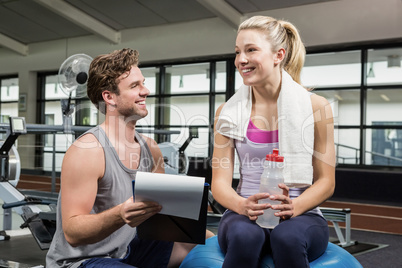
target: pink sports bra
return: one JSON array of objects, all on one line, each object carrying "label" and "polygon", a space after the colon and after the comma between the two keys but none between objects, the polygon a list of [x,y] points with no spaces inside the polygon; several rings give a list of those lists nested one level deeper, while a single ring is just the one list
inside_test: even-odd
[{"label": "pink sports bra", "polygon": [[270,131],[266,130],[262,130],[256,127],[250,118],[247,133],[247,138],[251,141],[257,143],[274,143],[278,142],[278,130]]}]

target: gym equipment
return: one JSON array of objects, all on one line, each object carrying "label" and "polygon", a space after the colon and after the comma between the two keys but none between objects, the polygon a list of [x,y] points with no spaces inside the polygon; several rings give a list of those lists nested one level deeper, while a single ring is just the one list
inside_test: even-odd
[{"label": "gym equipment", "polygon": [[12,172],[11,176],[18,178],[19,176],[19,171],[18,167],[19,163],[19,159],[14,146],[14,150],[12,150],[11,165],[10,167],[10,155],[9,153],[19,135],[26,133],[26,129],[25,122],[24,118],[18,117],[9,117],[10,123],[9,134],[7,138],[0,148],[0,181],[8,181],[10,177],[10,171]]},{"label": "gym equipment", "polygon": [[[224,254],[219,247],[217,235],[206,240],[206,245],[198,245],[186,256],[181,265],[180,268],[202,268],[206,267],[211,268],[221,268],[224,260]],[[361,264],[349,253],[341,247],[328,242],[328,246],[325,252],[317,259],[309,263],[311,268],[337,268],[341,267],[346,268],[362,268]],[[271,255],[267,255],[261,260],[260,268],[275,268]]]},{"label": "gym equipment", "polygon": [[[15,149],[14,144],[19,135],[27,133],[25,119],[21,117],[10,117],[9,134],[0,149],[0,197],[4,202],[2,206],[4,210],[4,230],[11,230],[11,208],[26,221],[21,225],[21,228],[28,227],[36,240],[41,249],[48,249],[53,236],[55,228],[55,206],[54,201],[43,200],[26,196],[16,189],[14,185],[10,183],[10,179],[15,182],[18,182],[20,173],[19,158],[18,153]],[[4,231],[0,231],[0,240],[7,240],[11,237]],[[49,205],[49,212],[42,211],[36,204]],[[10,160],[10,150],[14,158],[14,165]]]},{"label": "gym equipment", "polygon": [[[334,227],[337,236],[339,241],[338,245],[344,248],[347,247],[351,246],[356,245],[356,241],[351,240],[351,209],[349,208],[335,208],[319,207],[319,208],[323,214],[324,218],[328,221],[331,221]],[[343,234],[339,225],[338,222],[342,222],[345,223],[345,236],[343,236]]]},{"label": "gym equipment", "polygon": [[165,174],[172,174],[176,175],[183,174],[187,174],[189,166],[189,159],[185,151],[193,138],[198,138],[198,128],[194,127],[189,127],[189,136],[186,140],[182,146],[178,144],[170,142],[164,142],[157,144],[161,150],[163,156],[165,167]]}]

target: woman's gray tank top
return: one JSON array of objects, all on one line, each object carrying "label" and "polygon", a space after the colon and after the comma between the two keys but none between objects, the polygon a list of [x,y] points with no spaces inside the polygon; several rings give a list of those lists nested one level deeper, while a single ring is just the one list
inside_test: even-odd
[{"label": "woman's gray tank top", "polygon": [[[97,126],[84,133],[83,135],[90,133],[96,137],[103,148],[105,160],[105,172],[103,178],[98,181],[98,190],[94,205],[91,214],[99,213],[124,202],[133,195],[132,188],[132,181],[135,177],[137,170],[141,171],[150,172],[153,167],[153,159],[149,148],[142,136],[136,132],[135,137],[140,145],[140,160],[138,169],[129,169],[121,162],[115,149],[101,127]],[[105,239],[94,244],[87,245],[83,246],[73,247],[66,241],[62,228],[61,211],[60,205],[58,205],[57,212],[57,229],[46,258],[46,267],[78,267],[84,260],[96,257],[104,257],[121,258],[125,256],[128,244],[134,237],[136,233],[136,229],[126,225],[117,230],[111,235]],[[60,194],[59,196],[58,204],[60,204]]]}]

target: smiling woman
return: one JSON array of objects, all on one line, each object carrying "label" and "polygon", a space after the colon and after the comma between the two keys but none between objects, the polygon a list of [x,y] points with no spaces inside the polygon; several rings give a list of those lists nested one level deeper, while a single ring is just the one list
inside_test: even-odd
[{"label": "smiling woman", "polygon": [[[333,124],[332,113],[326,100],[309,92],[300,85],[300,73],[304,62],[305,50],[297,30],[292,24],[269,17],[255,16],[245,21],[239,26],[235,49],[236,54],[235,65],[243,80],[243,86],[223,105],[217,111],[215,121],[215,138],[213,159],[219,164],[213,166],[212,191],[215,199],[228,210],[224,214],[219,225],[218,236],[219,246],[226,255],[222,267],[258,267],[260,258],[271,252],[276,267],[308,267],[308,263],[324,253],[328,243],[328,226],[317,206],[332,195],[334,188],[335,153],[333,139]],[[260,178],[263,168],[262,159],[279,146],[280,155],[285,155],[286,163],[284,171],[285,184],[278,184],[283,194],[259,193]],[[279,135],[279,142],[265,142],[256,144],[250,140],[249,131],[251,124],[261,132],[265,130],[277,131]],[[254,222],[268,209],[276,209],[275,216],[282,218],[280,222],[274,229],[262,228]],[[235,152],[240,160],[240,181],[236,192],[232,187]],[[299,123],[309,121],[309,125],[314,131],[305,130],[303,138],[309,145],[304,147],[292,142],[301,139]],[[258,200],[269,198],[273,200],[280,201],[280,205],[262,204]],[[250,159],[261,159],[258,167]],[[312,118],[313,112],[320,115]],[[314,147],[313,152],[305,150]],[[295,245],[309,245],[299,247]]]}]

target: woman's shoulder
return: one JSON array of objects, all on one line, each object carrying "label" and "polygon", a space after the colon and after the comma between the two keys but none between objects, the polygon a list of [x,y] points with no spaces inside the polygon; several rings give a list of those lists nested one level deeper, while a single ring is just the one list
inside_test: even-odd
[{"label": "woman's shoulder", "polygon": [[226,103],[225,101],[224,103],[223,103],[220,105],[219,106],[217,109],[215,114],[217,115],[215,116],[219,116],[223,108]]},{"label": "woman's shoulder", "polygon": [[310,99],[311,97],[312,106],[314,111],[318,109],[320,109],[328,105],[330,105],[328,101],[325,97],[323,97],[311,92]]}]

